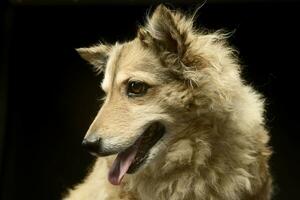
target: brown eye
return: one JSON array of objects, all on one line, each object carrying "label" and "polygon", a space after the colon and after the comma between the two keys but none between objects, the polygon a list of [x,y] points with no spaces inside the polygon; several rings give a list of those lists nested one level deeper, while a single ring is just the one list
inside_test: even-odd
[{"label": "brown eye", "polygon": [[128,83],[127,94],[130,97],[132,97],[142,96],[146,93],[149,86],[145,83],[140,81],[131,81]]}]

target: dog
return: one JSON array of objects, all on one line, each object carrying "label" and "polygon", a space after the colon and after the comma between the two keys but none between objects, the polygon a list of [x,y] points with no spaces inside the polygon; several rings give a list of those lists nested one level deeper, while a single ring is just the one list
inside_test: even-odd
[{"label": "dog", "polygon": [[210,32],[197,29],[194,25],[194,17],[177,10],[172,10],[160,4],[147,19],[146,24],[138,29],[137,36],[131,41],[112,45],[102,43],[90,47],[77,49],[82,58],[92,64],[98,73],[105,73],[101,86],[106,95],[103,105],[90,127],[82,143],[85,148],[97,157],[94,167],[84,181],[71,189],[65,199],[70,200],[81,199],[98,200],[254,200],[270,200],[272,193],[272,179],[268,164],[272,151],[268,144],[269,134],[265,127],[264,112],[264,98],[241,78],[241,70],[236,52],[227,42],[228,35],[223,31]]}]

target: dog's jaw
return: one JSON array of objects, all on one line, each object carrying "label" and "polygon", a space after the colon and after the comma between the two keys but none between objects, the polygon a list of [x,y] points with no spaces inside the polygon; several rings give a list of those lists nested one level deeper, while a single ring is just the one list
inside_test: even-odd
[{"label": "dog's jaw", "polygon": [[129,148],[124,151],[119,153],[113,163],[109,171],[108,179],[111,184],[115,185],[119,185],[121,182],[126,172],[127,172],[134,161],[138,150],[138,147],[140,144],[141,139],[138,139],[135,143],[135,144],[129,147]]},{"label": "dog's jaw", "polygon": [[137,171],[140,167],[140,166],[144,164],[148,157],[149,152],[154,145],[162,138],[165,133],[165,126],[158,122],[155,122],[150,125],[140,137],[136,140],[134,144],[118,154],[111,167],[109,171],[108,178],[109,182],[114,185],[119,185],[123,178],[126,173],[133,173]]}]

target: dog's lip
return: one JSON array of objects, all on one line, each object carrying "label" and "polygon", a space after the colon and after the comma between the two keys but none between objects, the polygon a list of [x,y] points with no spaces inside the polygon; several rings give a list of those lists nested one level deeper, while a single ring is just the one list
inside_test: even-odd
[{"label": "dog's lip", "polygon": [[131,174],[136,172],[145,162],[148,158],[150,149],[162,138],[165,132],[165,126],[159,122],[155,122],[148,126],[148,127],[135,143],[134,145],[138,145],[137,153],[133,162],[130,166],[127,172],[127,173]]},{"label": "dog's lip", "polygon": [[130,146],[123,151],[119,152],[112,165],[109,170],[108,179],[113,185],[119,185],[123,177],[126,173],[130,174],[135,172],[144,164],[148,157],[150,149],[162,138],[165,132],[165,126],[158,122],[155,122],[150,124],[140,137],[135,141],[133,145]]}]

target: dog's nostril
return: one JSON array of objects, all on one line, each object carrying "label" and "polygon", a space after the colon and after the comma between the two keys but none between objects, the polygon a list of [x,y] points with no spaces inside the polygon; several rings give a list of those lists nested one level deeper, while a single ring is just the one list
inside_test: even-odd
[{"label": "dog's nostril", "polygon": [[86,137],[88,138],[84,138],[84,140],[82,142],[82,146],[88,151],[93,154],[95,154],[99,153],[100,147],[100,138],[92,137]]}]

